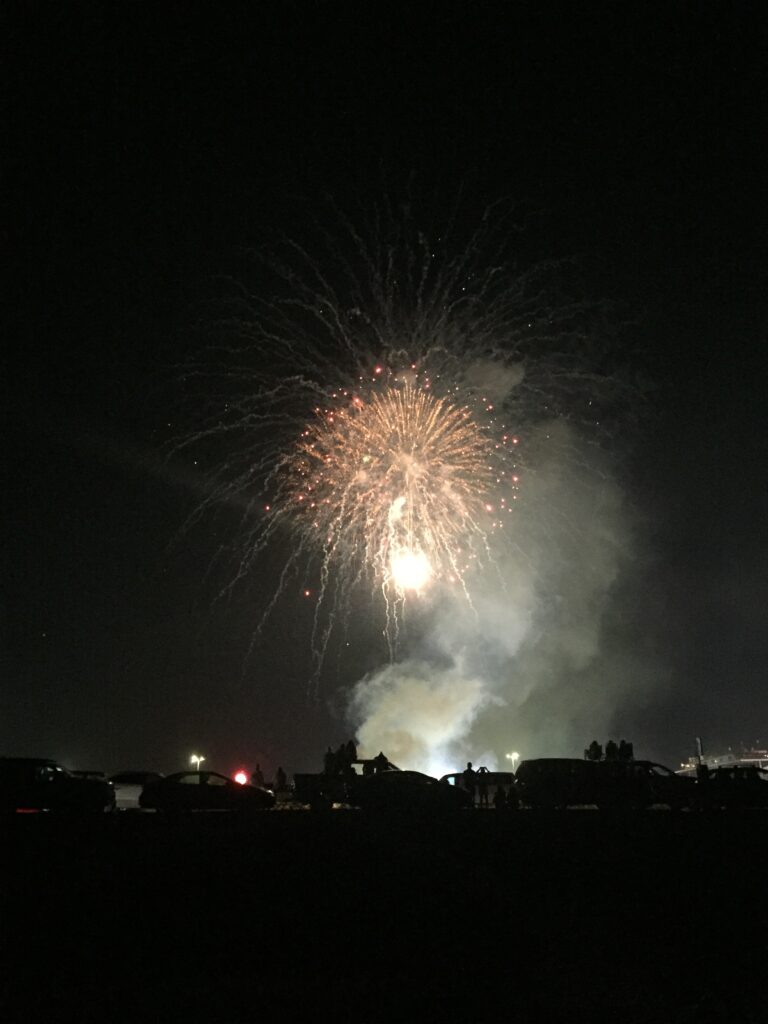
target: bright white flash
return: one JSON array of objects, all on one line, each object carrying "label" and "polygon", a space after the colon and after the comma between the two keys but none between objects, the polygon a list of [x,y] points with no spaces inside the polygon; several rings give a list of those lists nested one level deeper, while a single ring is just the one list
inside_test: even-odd
[{"label": "bright white flash", "polygon": [[391,565],[392,577],[396,587],[400,592],[408,590],[419,592],[427,585],[432,575],[432,570],[428,559],[423,552],[403,551],[392,557]]}]

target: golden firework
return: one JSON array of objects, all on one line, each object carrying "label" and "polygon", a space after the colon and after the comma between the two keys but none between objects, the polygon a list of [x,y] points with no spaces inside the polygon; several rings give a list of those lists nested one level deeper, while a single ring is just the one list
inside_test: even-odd
[{"label": "golden firework", "polygon": [[347,395],[343,404],[317,410],[316,420],[303,431],[290,464],[290,480],[284,494],[300,529],[313,535],[323,546],[327,557],[364,565],[386,587],[400,592],[423,589],[431,578],[462,579],[479,539],[483,538],[489,526],[488,494],[493,486],[493,440],[467,407],[455,404],[448,398],[435,396],[426,387],[397,379],[366,397]]}]

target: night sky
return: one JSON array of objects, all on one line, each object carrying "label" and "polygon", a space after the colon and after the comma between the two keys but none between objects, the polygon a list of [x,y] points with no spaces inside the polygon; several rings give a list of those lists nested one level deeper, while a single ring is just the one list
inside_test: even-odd
[{"label": "night sky", "polygon": [[[398,201],[412,180],[417,215],[432,227],[458,193],[468,218],[504,196],[537,211],[523,243],[529,256],[576,259],[582,288],[614,309],[620,358],[647,385],[638,399],[637,434],[620,462],[621,486],[636,515],[632,565],[615,593],[626,641],[656,672],[658,682],[615,706],[612,728],[643,752],[675,765],[701,735],[710,749],[768,739],[765,687],[767,582],[765,364],[768,262],[765,19],[752,4],[346,3],[10,4],[4,10],[3,178],[6,309],[4,491],[6,526],[0,704],[0,753],[57,757],[74,768],[181,768],[194,749],[225,771],[241,762],[295,770],[318,763],[320,751],[347,738],[342,696],[356,675],[329,675],[318,702],[307,699],[307,613],[289,602],[250,659],[253,616],[245,593],[216,604],[204,572],[219,539],[199,528],[179,543],[177,531],[202,494],[193,466],[168,470],[159,454],[174,412],[173,369],[201,345],[199,325],[214,310],[219,278],[231,274],[259,287],[249,253],[285,233],[300,237],[306,209],[327,195],[364,209],[383,193]],[[265,560],[260,587],[272,587],[277,558]]]}]

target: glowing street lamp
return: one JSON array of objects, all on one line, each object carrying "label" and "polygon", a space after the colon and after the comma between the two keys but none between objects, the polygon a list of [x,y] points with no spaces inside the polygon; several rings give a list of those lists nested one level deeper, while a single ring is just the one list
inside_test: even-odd
[{"label": "glowing street lamp", "polygon": [[205,761],[205,757],[194,754],[190,758],[190,763],[195,766],[198,773],[200,772],[200,767],[202,762]]},{"label": "glowing street lamp", "polygon": [[515,772],[520,756],[518,752],[512,752],[506,754],[506,759],[512,761],[512,771]]}]

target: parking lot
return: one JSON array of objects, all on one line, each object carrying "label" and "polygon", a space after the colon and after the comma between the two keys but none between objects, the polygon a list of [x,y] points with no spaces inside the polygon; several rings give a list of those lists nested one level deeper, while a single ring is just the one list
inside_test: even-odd
[{"label": "parking lot", "polygon": [[623,1021],[718,1021],[759,1020],[766,1003],[759,985],[766,949],[764,921],[768,916],[763,853],[768,835],[768,814],[725,815],[659,812],[614,816],[589,812],[497,814],[475,811],[428,823],[359,814],[267,811],[251,820],[210,813],[172,824],[151,813],[109,815],[78,824],[47,816],[22,816],[10,822],[2,898],[3,1020],[164,1021],[186,1015],[207,1021],[291,1020],[323,1012],[341,1020],[499,1020],[499,1014],[571,1021],[575,1012],[592,1021],[621,1012]]}]

